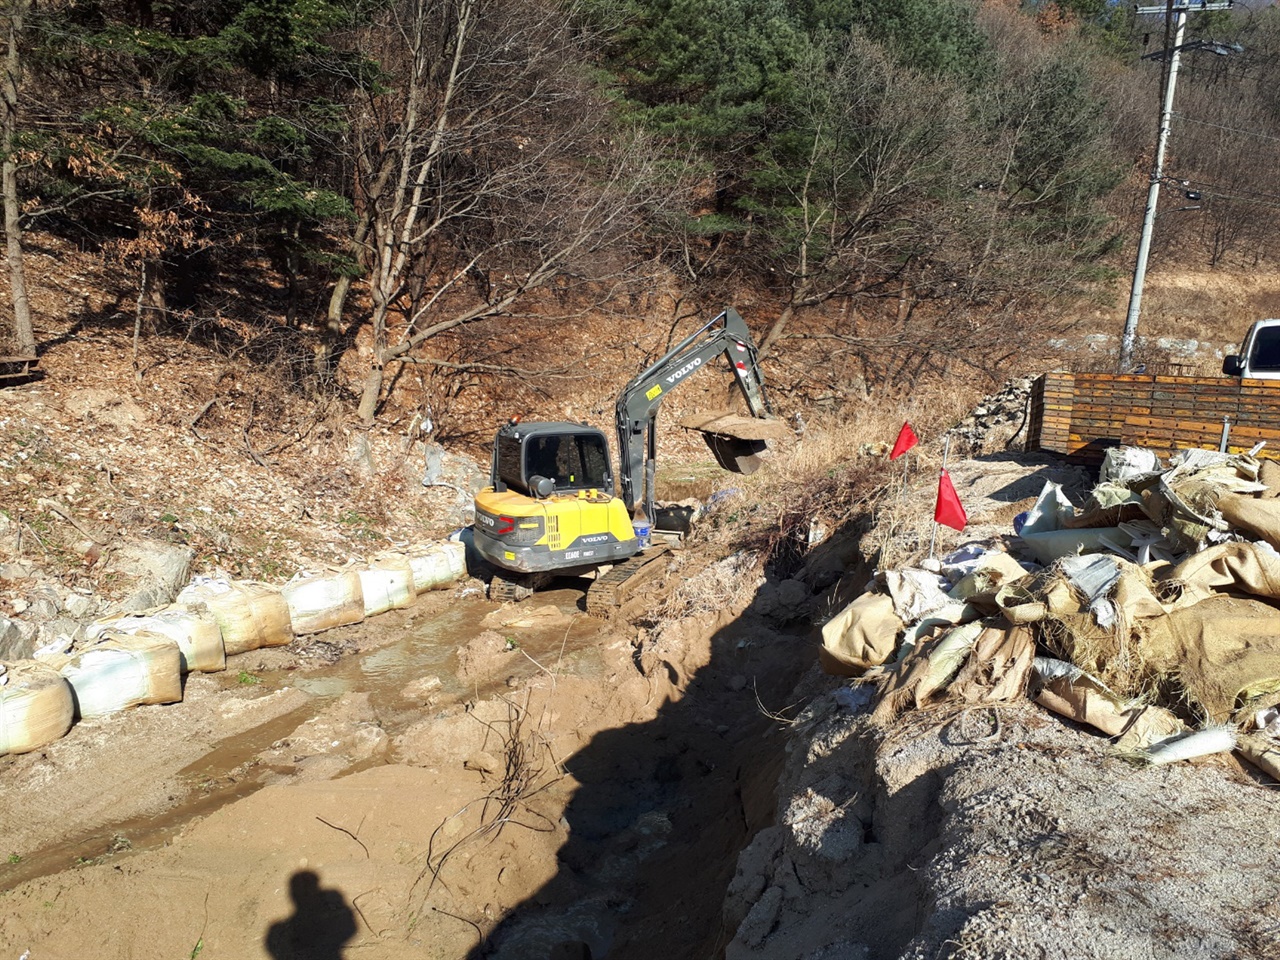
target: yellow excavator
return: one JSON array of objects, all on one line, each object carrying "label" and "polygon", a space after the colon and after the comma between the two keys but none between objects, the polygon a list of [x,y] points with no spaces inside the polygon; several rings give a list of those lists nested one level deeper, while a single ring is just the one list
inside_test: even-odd
[{"label": "yellow excavator", "polygon": [[598,571],[587,595],[587,611],[605,617],[641,582],[660,570],[656,562],[682,533],[655,504],[656,420],[659,406],[671,390],[723,353],[753,419],[726,414],[689,425],[703,433],[718,463],[731,471],[748,474],[757,468],[768,438],[786,435],[785,427],[773,417],[765,396],[756,350],[744,320],[732,307],[712,319],[625,385],[616,403],[616,428],[621,457],[616,487],[604,432],[582,423],[509,421],[498,430],[493,443],[490,484],[475,497],[474,545],[495,571],[488,588],[491,600],[522,601],[555,576],[578,576]]}]

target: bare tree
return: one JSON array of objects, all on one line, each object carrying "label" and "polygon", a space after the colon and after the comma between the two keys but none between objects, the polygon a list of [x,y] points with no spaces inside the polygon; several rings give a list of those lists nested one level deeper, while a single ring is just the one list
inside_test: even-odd
[{"label": "bare tree", "polygon": [[5,32],[7,47],[4,63],[4,75],[0,85],[3,114],[0,123],[0,150],[4,151],[0,164],[0,194],[3,198],[4,220],[13,309],[12,332],[18,353],[32,357],[37,350],[25,280],[20,198],[18,192],[18,162],[16,136],[18,127],[19,89],[21,74],[20,40],[23,30],[23,21],[32,0],[7,0],[0,8],[0,22]]},{"label": "bare tree", "polygon": [[[652,158],[641,142],[610,127],[607,112],[582,71],[587,51],[570,9],[540,0],[404,0],[380,37],[379,60],[399,78],[398,90],[370,98],[356,133],[363,192],[355,240],[367,246],[369,311],[353,321],[370,327],[374,352],[358,409],[362,421],[371,422],[381,401],[389,364],[412,360],[411,354],[439,335],[492,317],[507,316],[526,298],[556,281],[607,284],[627,263],[615,257],[646,207],[658,200]],[[329,304],[329,329],[351,329],[341,319],[349,291],[340,281]]]}]

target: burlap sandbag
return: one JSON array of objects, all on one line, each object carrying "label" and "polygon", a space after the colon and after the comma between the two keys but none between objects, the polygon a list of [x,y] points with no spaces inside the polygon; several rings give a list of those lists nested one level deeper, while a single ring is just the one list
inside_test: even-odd
[{"label": "burlap sandbag", "polygon": [[1045,680],[1035,699],[1038,704],[1062,716],[1087,725],[1113,737],[1120,737],[1122,747],[1136,750],[1157,740],[1185,731],[1185,726],[1167,710],[1123,698],[1090,675],[1082,672],[1069,675],[1058,676]]},{"label": "burlap sandbag", "polygon": [[1010,584],[1026,580],[1031,575],[1008,553],[993,550],[983,555],[975,569],[956,583],[950,592],[952,598],[983,605],[992,610],[997,606],[995,598],[1000,590]]},{"label": "burlap sandbag", "polygon": [[1082,608],[1079,600],[1072,591],[1069,581],[1062,577],[1047,578],[1041,576],[1030,580],[1023,580],[1001,587],[995,595],[995,602],[1003,616],[1012,624],[1028,624],[1079,613]]},{"label": "burlap sandbag", "polygon": [[1171,606],[1176,609],[1192,606],[1216,593],[1230,590],[1270,599],[1280,599],[1280,558],[1272,551],[1252,543],[1226,543],[1212,546],[1190,557],[1172,569],[1168,579],[1181,586],[1182,596]]},{"label": "burlap sandbag", "polygon": [[1167,646],[1163,650],[1158,633],[1153,632],[1143,651],[1150,667],[1176,676],[1194,701],[1203,707],[1212,722],[1228,722],[1239,701],[1244,701],[1280,688],[1280,607],[1260,599],[1220,595],[1172,612],[1166,619],[1150,621],[1150,627],[1168,626]]},{"label": "burlap sandbag", "polygon": [[1280,746],[1266,736],[1257,733],[1238,736],[1236,751],[1251,763],[1269,775],[1272,779],[1280,781]]},{"label": "burlap sandbag", "polygon": [[925,638],[901,660],[885,671],[879,680],[878,701],[871,717],[874,722],[886,724],[911,706],[917,708],[947,689],[973,650],[975,643],[984,630],[983,621],[972,621],[945,630],[935,637]]},{"label": "burlap sandbag", "polygon": [[1157,595],[1155,587],[1150,575],[1140,566],[1124,561],[1118,561],[1120,568],[1120,576],[1112,592],[1112,599],[1123,618],[1128,622],[1162,616],[1168,611]]},{"label": "burlap sandbag", "polygon": [[1280,499],[1261,499],[1241,494],[1231,493],[1222,493],[1218,499],[1217,506],[1224,519],[1234,528],[1245,531],[1280,549]]},{"label": "burlap sandbag", "polygon": [[1280,464],[1270,459],[1260,461],[1259,476],[1260,481],[1268,488],[1259,495],[1264,499],[1271,499],[1280,497]]},{"label": "burlap sandbag", "polygon": [[864,593],[822,628],[822,646],[819,652],[819,660],[824,672],[839,676],[859,676],[870,667],[886,663],[893,655],[905,623],[894,613],[894,600],[889,594]]},{"label": "burlap sandbag", "polygon": [[985,627],[975,642],[972,652],[950,687],[950,695],[969,702],[996,702],[1017,699],[1025,696],[1035,657],[1035,642],[1031,629],[1024,625],[1011,625],[1004,621]]}]

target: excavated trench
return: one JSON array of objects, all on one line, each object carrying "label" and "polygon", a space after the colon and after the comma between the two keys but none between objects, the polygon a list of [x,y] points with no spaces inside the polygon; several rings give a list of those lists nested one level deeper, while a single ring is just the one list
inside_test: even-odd
[{"label": "excavated trench", "polygon": [[[566,761],[564,783],[543,797],[543,813],[556,821],[566,837],[556,856],[555,873],[533,896],[497,917],[468,957],[702,958],[719,954],[734,932],[723,929],[722,902],[740,852],[773,817],[774,792],[784,755],[783,725],[769,711],[784,709],[799,677],[813,662],[810,628],[780,629],[748,609],[697,628],[700,653],[679,663],[665,657],[647,665],[652,684],[668,690],[668,700],[649,720],[604,729]],[[423,718],[424,706],[404,698],[406,685],[430,676],[440,678],[429,709],[443,714],[498,691],[516,689],[552,662],[560,675],[601,683],[637,639],[630,624],[597,622],[581,614],[582,584],[564,580],[532,603],[556,606],[564,616],[552,627],[511,631],[511,642],[529,656],[504,659],[499,673],[480,679],[459,669],[459,651],[486,631],[482,620],[496,608],[478,597],[435,597],[427,611],[402,611],[362,626],[368,641],[360,651],[318,668],[300,668],[296,656],[259,651],[252,671],[257,693],[293,688],[307,695],[301,705],[221,743],[178,771],[175,780],[185,786],[163,812],[131,815],[59,838],[0,867],[0,893],[30,881],[160,848],[210,813],[297,773],[290,763],[260,759],[311,717],[346,695],[365,697],[389,741]],[[346,773],[398,759],[385,751],[349,766]],[[229,687],[246,668],[234,663],[220,682]],[[626,669],[640,670],[639,653]]]}]

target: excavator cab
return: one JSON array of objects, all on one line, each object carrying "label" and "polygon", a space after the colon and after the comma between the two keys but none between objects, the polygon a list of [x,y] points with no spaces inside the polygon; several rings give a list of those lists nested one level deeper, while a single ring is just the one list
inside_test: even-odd
[{"label": "excavator cab", "polygon": [[477,495],[474,534],[475,549],[498,570],[489,590],[496,599],[522,599],[553,573],[573,576],[635,555],[641,546],[625,504],[615,494],[607,441],[602,431],[585,425],[566,422],[510,423],[499,429],[494,442],[489,486]]},{"label": "excavator cab", "polygon": [[492,478],[495,488],[507,487],[541,500],[553,495],[593,489],[612,492],[614,483],[605,436],[601,431],[586,426],[568,423],[545,423],[526,425],[522,430],[517,422],[500,428],[495,441]]}]

